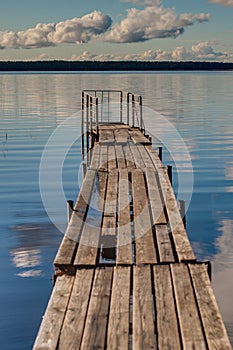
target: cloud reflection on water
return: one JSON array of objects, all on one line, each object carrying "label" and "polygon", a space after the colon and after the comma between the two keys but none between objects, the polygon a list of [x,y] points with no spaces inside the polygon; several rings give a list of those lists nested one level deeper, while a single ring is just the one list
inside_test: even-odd
[{"label": "cloud reflection on water", "polygon": [[232,321],[233,307],[232,299],[233,291],[233,231],[233,220],[226,219],[221,221],[219,230],[223,233],[216,240],[215,244],[218,251],[216,255],[212,258],[213,274],[213,285],[216,297],[221,311],[224,315],[224,319],[231,342],[233,343],[233,325]]},{"label": "cloud reflection on water", "polygon": [[10,249],[9,253],[12,258],[12,262],[17,269],[16,275],[20,277],[38,277],[42,276],[43,272],[42,267],[42,248],[51,245],[57,246],[58,242],[57,241],[58,236],[56,235],[57,231],[52,225],[46,224],[39,224],[27,225],[23,224],[12,227],[11,226],[11,230],[15,233],[18,242],[16,247]]}]

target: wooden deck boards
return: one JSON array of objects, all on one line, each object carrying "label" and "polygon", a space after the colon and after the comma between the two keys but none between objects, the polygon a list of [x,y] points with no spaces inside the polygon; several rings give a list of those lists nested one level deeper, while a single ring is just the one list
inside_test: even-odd
[{"label": "wooden deck boards", "polygon": [[214,296],[205,264],[197,262],[189,241],[166,170],[148,140],[138,129],[119,124],[100,125],[99,142],[95,142],[89,166],[70,222],[54,262],[57,273],[55,285],[33,349],[63,350],[90,349],[128,349],[137,350],[141,349],[174,350],[185,349],[230,350],[231,346]]},{"label": "wooden deck boards", "polygon": [[[75,276],[62,275],[57,278],[51,299],[45,314],[33,349],[65,350],[70,349],[137,349],[177,350],[181,349],[230,350],[231,347],[225,331],[204,264],[196,263],[190,264],[178,263],[180,264],[119,266],[102,268],[78,269]],[[203,282],[208,288],[201,288]]]}]

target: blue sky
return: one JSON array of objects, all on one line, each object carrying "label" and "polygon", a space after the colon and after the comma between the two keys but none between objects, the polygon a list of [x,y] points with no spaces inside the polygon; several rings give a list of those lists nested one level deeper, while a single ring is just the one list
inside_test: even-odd
[{"label": "blue sky", "polygon": [[73,0],[36,0],[9,0],[4,2],[2,1],[0,16],[0,60],[22,60],[57,59],[80,60],[193,60],[227,61],[233,62],[233,0],[188,0],[184,1],[160,0],[101,0],[97,1],[87,0],[83,1]]}]

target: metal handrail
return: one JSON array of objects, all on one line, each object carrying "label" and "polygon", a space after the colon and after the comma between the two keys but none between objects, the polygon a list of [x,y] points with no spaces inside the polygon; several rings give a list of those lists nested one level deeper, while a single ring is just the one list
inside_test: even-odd
[{"label": "metal handrail", "polygon": [[[93,146],[93,137],[98,138],[99,124],[102,123],[118,123],[116,122],[125,123],[134,127],[138,127],[143,133],[145,130],[142,113],[142,97],[138,95],[128,92],[126,96],[126,116],[123,115],[123,92],[120,90],[102,90],[86,89],[82,91],[82,154],[83,160],[85,155],[85,147],[86,149],[86,155]],[[111,98],[116,96],[119,95],[118,99],[119,105],[119,109],[117,109],[118,116],[116,117],[114,114],[115,119],[114,121],[110,120],[111,114],[116,111],[111,108],[111,102],[115,100]],[[104,114],[104,104],[105,98],[107,101],[107,115]],[[101,108],[98,106],[101,105]]]}]

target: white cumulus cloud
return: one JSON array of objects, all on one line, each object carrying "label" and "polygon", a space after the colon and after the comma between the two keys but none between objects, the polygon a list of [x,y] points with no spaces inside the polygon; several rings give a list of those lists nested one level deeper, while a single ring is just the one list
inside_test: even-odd
[{"label": "white cumulus cloud", "polygon": [[233,0],[210,0],[211,3],[216,4],[217,4],[228,7],[233,7]]},{"label": "white cumulus cloud", "polygon": [[161,4],[161,0],[119,0],[122,2],[128,2],[141,5],[148,6],[152,6],[159,5]]},{"label": "white cumulus cloud", "polygon": [[55,46],[64,43],[76,43],[76,44],[90,41],[94,37],[106,32],[111,25],[112,21],[110,17],[98,11],[95,11],[80,18],[75,17],[75,18],[56,23],[42,24],[37,24],[34,28],[30,28],[24,31],[15,32],[7,31],[0,31],[0,49],[9,48],[21,48],[25,49],[38,48],[50,46]]},{"label": "white cumulus cloud", "polygon": [[106,41],[120,43],[141,42],[155,38],[167,38],[171,37],[175,38],[184,32],[185,27],[192,25],[196,22],[200,22],[201,23],[209,20],[211,14],[206,14],[202,13],[198,14],[185,14],[177,15],[174,9],[170,8],[165,8],[161,6],[149,6],[144,9],[140,10],[133,8],[127,10],[127,17],[118,24],[113,25],[110,31],[106,32],[105,39]]}]

